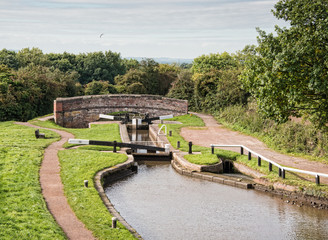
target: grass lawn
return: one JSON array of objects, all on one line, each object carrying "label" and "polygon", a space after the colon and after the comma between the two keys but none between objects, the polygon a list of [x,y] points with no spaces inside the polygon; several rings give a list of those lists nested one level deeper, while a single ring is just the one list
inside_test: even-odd
[{"label": "grass lawn", "polygon": [[[201,152],[201,154],[184,155],[184,158],[190,162],[195,164],[206,165],[214,164],[218,162],[217,156],[224,159],[233,160],[243,164],[264,174],[266,174],[266,179],[273,183],[278,182],[289,185],[296,186],[300,189],[299,190],[310,195],[314,195],[319,196],[327,195],[328,191],[328,186],[324,185],[317,186],[315,183],[300,179],[299,177],[292,173],[286,172],[286,179],[282,179],[278,174],[278,169],[274,166],[272,173],[268,169],[268,163],[262,160],[262,166],[260,167],[257,166],[257,158],[252,158],[252,161],[248,161],[247,155],[242,156],[238,153],[231,151],[219,149],[215,148],[215,154],[211,155],[211,149],[209,148],[193,145],[193,152]],[[172,132],[172,136],[167,136],[168,140],[169,140],[171,145],[176,148],[177,144],[177,141],[180,141],[180,151],[188,152],[189,148],[188,143],[180,134],[181,128],[186,127],[200,128],[201,129],[204,125],[202,119],[194,115],[182,115],[169,120],[179,121],[183,124],[167,124],[167,129],[169,133],[170,129]]]},{"label": "grass lawn", "polygon": [[[103,203],[97,191],[94,187],[93,179],[96,172],[108,167],[114,166],[127,160],[127,156],[122,154],[102,152],[90,150],[76,149],[69,150],[64,150],[59,152],[59,156],[62,169],[61,174],[62,181],[64,185],[64,190],[70,204],[77,217],[88,227],[98,239],[134,239],[131,233],[118,222],[118,229],[111,229],[111,221],[112,217]],[[84,188],[84,180],[89,180],[89,188]]]},{"label": "grass lawn", "polygon": [[0,122],[0,179],[0,239],[66,239],[64,234],[51,215],[48,211],[45,202],[41,193],[41,188],[39,182],[39,170],[45,148],[51,143],[59,139],[58,135],[50,131],[42,130],[46,133],[47,139],[36,139],[33,128],[17,125],[12,122]]},{"label": "grass lawn", "polygon": [[[118,222],[118,229],[111,229],[111,221],[112,217],[103,203],[96,189],[95,190],[93,180],[96,173],[102,169],[114,166],[127,160],[127,156],[122,154],[104,152],[100,152],[104,150],[112,150],[112,147],[87,145],[82,146],[77,149],[69,149],[58,152],[61,166],[61,177],[64,187],[64,191],[69,203],[76,215],[93,233],[99,239],[134,239],[133,235],[122,225]],[[68,128],[63,128],[50,121],[41,121],[33,120],[32,123],[43,127],[60,129],[74,134],[76,139],[87,139],[91,140],[116,141],[121,142],[119,124],[94,124],[89,128],[78,129]],[[89,180],[89,188],[84,188],[84,180]],[[75,145],[66,143],[65,146],[68,148]]]},{"label": "grass lawn", "polygon": [[[205,125],[201,118],[195,115],[191,114],[190,114],[179,116],[169,119],[171,121],[178,121],[182,123],[183,124],[166,124],[167,128],[167,133],[172,130],[172,136],[167,135],[167,137],[171,145],[172,145],[175,149],[177,145],[177,141],[180,141],[180,146],[179,150],[186,152],[190,151],[189,150],[189,142],[186,141],[180,134],[181,128],[186,127],[204,127]],[[194,144],[192,148],[193,152],[209,151],[208,148],[195,145]]]},{"label": "grass lawn", "polygon": [[[35,119],[30,121],[30,123],[43,127],[56,129],[61,130],[72,133],[76,139],[82,139],[108,141],[114,141],[121,142],[120,132],[119,125],[115,123],[111,124],[92,124],[90,128],[64,128],[56,124],[52,121],[48,120],[49,121],[42,121]],[[85,149],[103,151],[112,151],[114,147],[108,146],[86,145],[88,146],[82,146],[79,148]],[[66,149],[77,145],[65,143],[64,146]],[[117,147],[117,151],[121,148]]]},{"label": "grass lawn", "polygon": [[230,151],[224,151],[220,149],[215,149],[214,155],[216,155],[221,158],[236,161],[260,172],[267,176],[263,177],[273,184],[277,182],[289,185],[298,187],[298,190],[309,195],[320,196],[324,196],[328,197],[328,185],[317,185],[313,182],[308,181],[300,178],[296,175],[294,173],[288,172],[285,173],[285,179],[279,178],[279,171],[277,167],[273,166],[273,171],[269,172],[269,163],[263,160],[261,162],[261,166],[258,166],[257,158],[252,157],[249,161],[247,155],[241,155],[238,153]]},{"label": "grass lawn", "polygon": [[194,164],[205,165],[210,165],[215,164],[219,162],[219,157],[218,159],[217,155],[209,153],[206,153],[202,154],[193,154],[185,155],[184,158],[190,162]]}]

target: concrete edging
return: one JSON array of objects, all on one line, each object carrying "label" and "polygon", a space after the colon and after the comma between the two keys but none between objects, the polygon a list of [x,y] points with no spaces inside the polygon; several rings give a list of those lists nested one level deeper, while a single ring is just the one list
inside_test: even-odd
[{"label": "concrete edging", "polygon": [[191,177],[209,181],[223,184],[240,188],[245,189],[251,189],[253,188],[253,184],[239,181],[230,179],[223,176],[220,176],[207,174],[200,172],[196,172],[186,169],[183,168],[176,160],[172,160],[171,163],[172,166],[179,174]]},{"label": "concrete edging", "polygon": [[95,187],[99,194],[104,204],[108,210],[113,216],[114,217],[116,217],[118,221],[128,229],[133,235],[135,237],[138,239],[142,239],[142,238],[138,232],[130,225],[128,223],[120,214],[115,208],[105,193],[102,183],[103,178],[110,174],[132,167],[134,164],[133,156],[129,155],[128,154],[128,159],[125,163],[119,164],[113,167],[104,169],[98,172],[97,173],[94,178]]},{"label": "concrete edging", "polygon": [[[104,178],[108,175],[127,169],[133,166],[134,164],[134,160],[132,155],[127,155],[129,159],[125,162],[109,168],[106,168],[96,173],[95,177],[94,178],[95,187],[99,194],[104,204],[110,213],[124,226],[132,233],[132,235],[138,239],[142,239],[142,238],[138,232],[130,225],[128,223],[120,214],[115,208],[113,204],[110,201],[110,200],[105,193],[102,183]],[[130,142],[127,130],[125,126],[121,124],[119,124],[120,128],[120,132],[121,138],[123,142]],[[122,151],[124,153],[126,149],[121,149],[121,153]]]}]

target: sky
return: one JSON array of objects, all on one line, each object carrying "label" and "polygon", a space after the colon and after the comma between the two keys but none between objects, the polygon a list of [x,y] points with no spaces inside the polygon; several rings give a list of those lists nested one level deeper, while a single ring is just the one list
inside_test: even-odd
[{"label": "sky", "polygon": [[287,26],[285,22],[276,19],[271,12],[277,1],[272,0],[138,0],[0,0],[0,49],[20,50],[24,48],[37,47],[45,53],[59,53],[66,52],[78,54],[99,51],[111,51],[121,53],[121,57],[147,57],[151,58],[162,57],[191,59],[205,54],[226,52],[233,53],[244,48],[247,44],[257,44],[257,35],[256,26],[268,32],[274,32],[274,25]]}]

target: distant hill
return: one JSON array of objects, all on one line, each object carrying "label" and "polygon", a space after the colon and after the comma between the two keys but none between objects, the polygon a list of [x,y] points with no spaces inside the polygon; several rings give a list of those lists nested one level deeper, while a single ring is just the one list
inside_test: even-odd
[{"label": "distant hill", "polygon": [[[150,58],[152,59],[159,63],[164,64],[169,64],[176,63],[180,64],[185,63],[192,63],[193,61],[193,59],[176,58],[173,58],[162,57],[158,58]],[[144,59],[146,59],[146,57],[126,57],[126,59],[134,59],[138,61],[140,61]]]}]

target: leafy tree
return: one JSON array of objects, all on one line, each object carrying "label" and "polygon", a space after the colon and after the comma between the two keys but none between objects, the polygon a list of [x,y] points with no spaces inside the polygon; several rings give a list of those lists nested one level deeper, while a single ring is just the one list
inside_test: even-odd
[{"label": "leafy tree", "polygon": [[188,100],[189,107],[193,108],[194,106],[194,97],[193,99],[194,93],[194,82],[192,79],[192,73],[188,70],[184,70],[177,74],[177,79],[173,82],[171,87],[167,95],[168,97],[186,100]]},{"label": "leafy tree", "polygon": [[246,62],[246,68],[242,75],[242,80],[251,93],[256,97],[260,112],[265,116],[273,119],[279,122],[283,122],[287,120],[289,116],[302,116],[307,117],[319,126],[324,126],[328,121],[328,31],[328,2],[325,0],[280,0],[275,6],[273,13],[278,19],[282,19],[289,22],[290,28],[281,28],[276,25],[276,36],[272,34],[267,34],[263,31],[259,30],[257,55],[249,57]]},{"label": "leafy tree", "polygon": [[140,71],[144,72],[145,74],[141,82],[144,86],[148,94],[155,94],[153,95],[159,94],[159,71],[158,73],[159,62],[158,64],[155,60],[149,58],[142,60],[140,63]]},{"label": "leafy tree", "polygon": [[62,54],[60,54],[52,53],[46,55],[51,63],[52,68],[56,68],[63,72],[69,72],[76,71],[77,67],[76,55],[65,52]]},{"label": "leafy tree", "polygon": [[143,84],[139,82],[135,82],[135,83],[130,84],[132,85],[127,86],[126,91],[129,94],[144,94],[146,93],[146,89]]},{"label": "leafy tree", "polygon": [[15,84],[13,80],[13,75],[14,75],[12,71],[8,66],[4,65],[0,65],[0,120],[4,121],[7,120],[11,120],[11,117],[15,114],[17,107],[18,109],[18,104],[11,90]]},{"label": "leafy tree", "polygon": [[123,62],[127,71],[131,69],[138,69],[140,67],[140,63],[135,59],[123,59]]},{"label": "leafy tree", "polygon": [[11,70],[7,66],[3,65],[0,66],[0,121],[13,120],[17,120],[26,121],[34,117],[46,114],[53,111],[53,101],[58,97],[74,95],[78,93],[77,78],[76,73],[63,73],[57,69],[53,70],[47,67],[30,64],[30,65],[17,71]]},{"label": "leafy tree", "polygon": [[101,52],[97,52],[85,54],[79,54],[76,58],[77,63],[76,65],[76,69],[80,76],[79,80],[81,84],[85,84],[90,82],[94,80],[100,80],[107,81],[112,84],[114,83],[114,79],[117,75],[126,73],[125,66],[122,59],[121,60],[120,54],[111,52],[111,51],[104,52],[106,53]]},{"label": "leafy tree", "polygon": [[158,84],[158,93],[156,94],[162,95],[166,95],[168,92],[171,86],[171,85],[177,78],[178,73],[180,72],[180,68],[177,66],[173,64],[159,64],[157,68],[158,70],[158,80],[157,78]]},{"label": "leafy tree", "polygon": [[16,53],[15,51],[11,51],[6,49],[4,49],[0,51],[0,65],[3,64],[8,66],[9,68],[14,69],[18,69],[18,62],[16,57]]},{"label": "leafy tree", "polygon": [[47,57],[43,53],[41,49],[35,48],[29,49],[31,48],[25,48],[21,50],[16,54],[16,56],[19,66],[19,68],[24,67],[26,67],[32,64],[33,65],[44,66],[48,66],[51,64],[50,63]]},{"label": "leafy tree", "polygon": [[113,93],[117,93],[117,91],[113,85],[108,83],[107,81],[93,81],[85,85],[85,95],[97,95]]},{"label": "leafy tree", "polygon": [[238,67],[238,62],[233,56],[226,52],[225,52],[221,54],[219,53],[215,54],[203,55],[194,59],[192,67],[192,71],[195,73],[205,73],[210,72],[213,70],[220,70],[234,68]]},{"label": "leafy tree", "polygon": [[[147,74],[144,72],[140,70],[132,69],[130,69],[127,73],[123,75],[119,75],[116,77],[115,78],[115,82],[117,85],[120,93],[133,93],[137,94],[137,92],[134,92],[131,90],[136,89],[145,89],[145,92],[142,93],[147,93],[146,87],[144,86],[144,82],[146,85]],[[137,85],[128,89],[128,87],[136,83],[137,83],[139,84]]]}]

